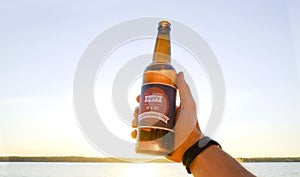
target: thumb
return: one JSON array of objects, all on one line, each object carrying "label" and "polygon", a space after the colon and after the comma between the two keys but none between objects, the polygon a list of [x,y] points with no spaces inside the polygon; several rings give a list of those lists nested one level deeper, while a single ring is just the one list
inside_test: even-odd
[{"label": "thumb", "polygon": [[179,92],[180,98],[180,102],[182,110],[183,109],[188,108],[195,109],[195,103],[193,98],[189,87],[185,80],[183,72],[180,72],[177,76],[177,87]]}]

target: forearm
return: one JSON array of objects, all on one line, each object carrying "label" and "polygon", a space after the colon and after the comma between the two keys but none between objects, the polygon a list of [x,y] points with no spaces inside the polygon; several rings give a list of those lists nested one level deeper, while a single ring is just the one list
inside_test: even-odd
[{"label": "forearm", "polygon": [[206,149],[196,157],[193,161],[190,166],[191,171],[194,176],[195,177],[248,177],[253,177],[255,176],[248,171],[238,162],[225,152],[218,147],[219,146],[212,145]]}]

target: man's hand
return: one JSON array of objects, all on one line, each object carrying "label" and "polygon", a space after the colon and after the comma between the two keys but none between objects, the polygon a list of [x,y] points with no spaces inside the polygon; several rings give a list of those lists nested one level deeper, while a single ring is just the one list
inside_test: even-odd
[{"label": "man's hand", "polygon": [[[190,89],[185,80],[182,71],[177,76],[177,87],[179,92],[180,98],[180,105],[177,109],[176,116],[176,123],[174,128],[175,132],[175,145],[173,153],[166,158],[176,162],[182,162],[182,157],[186,150],[190,147],[197,141],[199,140],[202,134],[198,122],[197,118],[196,105],[191,94]],[[137,129],[138,118],[137,120],[138,114],[138,106],[134,113],[134,118],[132,122],[132,127]],[[137,132],[135,129],[131,134],[133,138],[136,138]],[[140,98],[139,95],[136,100],[139,102]]]}]

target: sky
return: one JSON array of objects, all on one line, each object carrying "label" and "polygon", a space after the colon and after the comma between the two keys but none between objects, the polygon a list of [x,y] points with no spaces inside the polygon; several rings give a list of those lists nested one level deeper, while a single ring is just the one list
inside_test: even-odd
[{"label": "sky", "polygon": [[[190,27],[202,36],[216,55],[224,76],[226,91],[226,104],[222,121],[214,138],[222,145],[224,150],[235,157],[300,156],[300,94],[300,32],[299,12],[300,4],[297,0],[285,1],[258,0],[246,1],[185,1],[179,2],[169,1],[139,1],[135,0],[117,1],[71,1],[67,0],[37,1],[32,0],[16,1],[0,0],[0,140],[0,155],[50,156],[55,155],[100,156],[104,154],[96,150],[85,137],[78,124],[73,105],[73,83],[76,69],[82,55],[91,42],[100,34],[114,25],[132,19],[146,17],[155,17],[177,21]],[[115,67],[115,72],[134,56],[152,52],[154,44],[154,38],[125,43],[110,55],[111,64],[104,65],[103,72],[111,66]],[[212,94],[204,72],[197,67],[188,67],[198,89],[199,118],[201,127],[205,127],[205,118],[209,116]],[[105,81],[98,78],[96,82],[96,104],[101,106],[100,92],[109,95],[110,81],[116,75],[112,74]],[[190,66],[192,61],[191,56],[174,44],[171,55],[184,65]],[[129,104],[133,110],[135,106],[134,99],[138,92],[140,82],[138,78],[129,89]],[[113,109],[107,109],[104,115],[114,114]],[[131,135],[127,126],[128,134],[123,134],[125,139]],[[108,121],[105,126],[111,126]],[[117,59],[123,56],[123,60]]]}]

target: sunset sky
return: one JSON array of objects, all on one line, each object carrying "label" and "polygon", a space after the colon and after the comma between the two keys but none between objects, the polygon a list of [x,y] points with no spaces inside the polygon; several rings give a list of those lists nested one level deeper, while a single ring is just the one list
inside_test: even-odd
[{"label": "sunset sky", "polygon": [[[0,1],[0,156],[14,155],[37,156],[63,155],[88,156],[103,156],[103,153],[96,150],[85,137],[78,124],[73,105],[73,82],[76,69],[82,55],[91,42],[104,31],[119,23],[136,18],[155,17],[177,21],[196,31],[205,40],[216,55],[224,76],[226,91],[226,104],[222,122],[214,138],[222,144],[223,149],[235,157],[300,156],[300,17],[300,2],[295,0],[287,1],[258,0],[246,1],[183,1],[179,2],[169,1],[142,1],[132,0],[88,1],[53,0],[43,1],[26,0],[22,1]],[[209,82],[201,70],[201,66],[190,67],[193,58],[173,43],[172,56],[191,73],[191,77],[199,90],[197,103],[199,107],[199,120],[201,127],[205,128],[205,120],[209,115],[211,96]],[[155,40],[151,38],[124,44],[110,55],[109,61],[102,71],[111,67],[120,68],[133,57],[152,52]],[[102,80],[98,78],[95,83],[96,91],[95,96],[96,104],[101,107],[99,94],[107,95],[109,100],[110,80],[114,79],[115,73]],[[140,81],[138,78],[129,89],[128,101],[132,110],[136,106],[135,97],[139,92]],[[97,110],[103,115],[114,115],[112,105],[106,104],[111,108]],[[130,141],[130,127],[124,127],[123,139]],[[157,26],[153,26],[155,36]],[[107,121],[108,129],[113,129]]]}]

